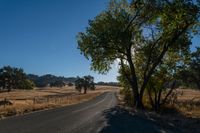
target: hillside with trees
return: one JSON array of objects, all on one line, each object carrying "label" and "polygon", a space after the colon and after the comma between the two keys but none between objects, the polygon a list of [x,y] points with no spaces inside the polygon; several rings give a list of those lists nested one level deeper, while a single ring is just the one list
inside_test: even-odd
[{"label": "hillside with trees", "polygon": [[11,89],[32,89],[35,87],[48,87],[46,86],[55,87],[62,87],[66,85],[73,86],[77,78],[73,77],[67,77],[69,78],[58,76],[56,76],[49,74],[41,76],[36,75],[32,74],[26,74],[22,68],[18,68],[9,66],[5,66],[0,69],[0,90],[4,90],[11,91]]},{"label": "hillside with trees", "polygon": [[53,85],[58,86],[64,86],[65,83],[67,85],[69,83],[74,83],[76,79],[75,77],[71,77],[67,78],[66,77],[56,76],[49,74],[41,76],[30,74],[27,75],[27,76],[30,80],[34,82],[37,87],[38,87],[55,86]]},{"label": "hillside with trees", "polygon": [[118,82],[105,82],[101,81],[94,84],[97,85],[102,85],[105,86],[103,85],[108,86],[120,86]]}]

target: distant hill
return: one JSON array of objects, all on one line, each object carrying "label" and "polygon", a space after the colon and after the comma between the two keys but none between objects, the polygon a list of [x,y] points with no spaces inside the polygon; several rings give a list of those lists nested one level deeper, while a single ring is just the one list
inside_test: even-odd
[{"label": "distant hill", "polygon": [[67,84],[70,83],[74,83],[76,79],[75,77],[66,77],[68,78],[61,76],[57,76],[49,74],[48,74],[41,76],[36,75],[32,74],[29,74],[27,75],[28,79],[29,79],[33,81],[37,87],[43,87],[47,86],[56,82],[63,82]]},{"label": "distant hill", "polygon": [[[77,78],[75,77],[69,77],[57,76],[49,74],[44,75],[40,76],[32,74],[28,74],[27,76],[29,80],[33,81],[35,83],[36,87],[44,87],[49,86],[56,83],[60,82],[60,83],[64,82],[66,84],[70,83],[74,83]],[[99,85],[114,86],[119,86],[119,83],[117,82],[97,82],[99,83],[95,83],[95,85]]]}]

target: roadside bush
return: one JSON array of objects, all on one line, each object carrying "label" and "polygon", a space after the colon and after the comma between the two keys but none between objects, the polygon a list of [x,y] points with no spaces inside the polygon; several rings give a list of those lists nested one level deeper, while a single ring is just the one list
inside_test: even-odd
[{"label": "roadside bush", "polygon": [[124,88],[120,90],[120,95],[121,93],[124,97],[124,99],[123,99],[126,105],[129,106],[133,106],[134,105],[133,102],[134,97],[133,96],[131,90],[127,88]]}]

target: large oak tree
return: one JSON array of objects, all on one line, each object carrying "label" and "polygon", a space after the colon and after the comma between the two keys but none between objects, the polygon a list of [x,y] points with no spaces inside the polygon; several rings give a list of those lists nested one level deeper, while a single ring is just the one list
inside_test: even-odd
[{"label": "large oak tree", "polygon": [[[136,0],[129,4],[126,0],[112,0],[106,10],[101,13],[92,20],[89,21],[89,26],[87,27],[85,32],[80,32],[78,35],[78,47],[85,57],[91,60],[91,67],[92,69],[101,73],[106,73],[111,69],[111,65],[117,60],[121,60],[119,64],[122,70],[123,74],[131,88],[134,96],[134,106],[138,108],[143,108],[143,105],[142,101],[144,92],[150,79],[159,65],[165,63],[163,59],[168,52],[168,51],[179,52],[184,49],[188,48],[191,35],[191,31],[197,28],[199,13],[199,8],[198,3],[194,2],[191,0],[166,0],[162,1],[158,0]],[[139,59],[144,62],[140,65],[140,68],[136,67]]]}]

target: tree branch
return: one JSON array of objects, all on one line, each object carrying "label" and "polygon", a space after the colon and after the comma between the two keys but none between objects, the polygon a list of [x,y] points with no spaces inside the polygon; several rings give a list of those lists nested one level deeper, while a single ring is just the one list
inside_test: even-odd
[{"label": "tree branch", "polygon": [[161,105],[165,104],[168,97],[172,92],[175,88],[176,82],[177,81],[174,81],[170,89],[170,90],[165,97],[161,104]]},{"label": "tree branch", "polygon": [[188,27],[192,24],[187,24],[182,30],[178,32],[177,30],[179,29],[176,29],[174,34],[171,40],[170,41],[165,43],[163,49],[161,53],[158,57],[158,58],[154,63],[152,67],[148,73],[144,78],[144,79],[140,92],[140,96],[142,96],[144,92],[144,90],[149,80],[155,69],[160,63],[166,53],[171,45],[173,45],[180,36],[187,31]]}]

